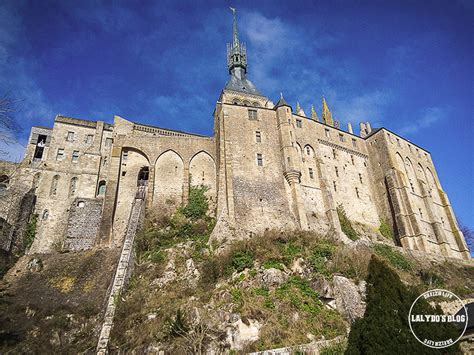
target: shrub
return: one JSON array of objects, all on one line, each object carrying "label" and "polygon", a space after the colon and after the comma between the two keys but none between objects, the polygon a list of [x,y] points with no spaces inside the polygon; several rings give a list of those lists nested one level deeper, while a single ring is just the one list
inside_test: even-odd
[{"label": "shrub", "polygon": [[178,308],[176,315],[172,321],[170,322],[169,329],[169,334],[173,337],[178,337],[186,335],[189,329],[189,327],[186,321],[184,312],[183,312]]},{"label": "shrub", "polygon": [[26,230],[24,237],[24,245],[26,251],[32,244],[36,235],[36,231],[38,216],[38,214],[33,214],[30,219],[27,225]]},{"label": "shrub", "polygon": [[412,266],[409,260],[401,253],[395,250],[388,245],[382,244],[376,244],[374,248],[377,255],[378,255],[385,259],[394,267],[401,270],[408,271],[412,270]]},{"label": "shrub", "polygon": [[205,196],[205,192],[208,191],[208,187],[204,186],[190,186],[188,204],[179,210],[188,218],[195,220],[205,217],[209,207],[207,197]]},{"label": "shrub", "polygon": [[336,211],[337,209],[338,216],[341,226],[341,228],[343,232],[349,239],[353,240],[353,241],[358,239],[358,234],[354,229],[349,219],[346,214],[344,209],[342,205],[338,205]]},{"label": "shrub", "polygon": [[335,243],[329,241],[323,240],[318,243],[313,250],[312,254],[308,259],[309,263],[314,271],[323,274],[328,274],[327,264],[328,260],[332,257],[336,249]]},{"label": "shrub", "polygon": [[383,236],[388,239],[391,240],[393,240],[393,234],[392,230],[390,226],[385,220],[381,220],[380,223],[379,230],[382,235]]},{"label": "shrub", "polygon": [[232,255],[231,264],[232,266],[235,271],[240,272],[247,268],[251,268],[253,265],[254,259],[254,255],[252,252],[248,251],[237,251]]}]

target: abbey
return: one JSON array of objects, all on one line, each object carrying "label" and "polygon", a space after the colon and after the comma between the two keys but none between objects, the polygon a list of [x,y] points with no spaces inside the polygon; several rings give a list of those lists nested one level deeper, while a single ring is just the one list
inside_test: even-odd
[{"label": "abbey", "polygon": [[289,230],[313,230],[322,234],[331,233],[339,238],[347,238],[342,232],[337,210],[341,207],[361,235],[375,236],[382,221],[392,227],[395,244],[406,248],[458,258],[469,258],[469,252],[446,194],[442,188],[429,152],[385,128],[372,129],[369,123],[360,123],[360,134],[356,136],[350,123],[346,132],[334,118],[324,98],[320,116],[314,110],[308,115],[298,106],[291,108],[282,95],[276,103],[264,96],[248,78],[246,49],[239,39],[234,15],[232,42],[227,47],[229,79],[219,96],[214,112],[214,133],[211,137],[141,124],[116,116],[112,124],[57,115],[52,127],[32,127],[24,159],[18,167],[6,166],[13,174],[3,176],[1,181],[2,197],[0,209],[4,234],[2,241],[4,249],[14,249],[25,230],[23,223],[29,212],[37,216],[36,235],[29,252],[48,252],[54,249],[79,250],[100,246],[117,246],[123,243],[137,191],[144,195],[146,210],[170,213],[187,201],[191,186],[208,186],[211,213],[215,213],[217,221],[212,238],[221,239],[254,237],[268,229]]}]

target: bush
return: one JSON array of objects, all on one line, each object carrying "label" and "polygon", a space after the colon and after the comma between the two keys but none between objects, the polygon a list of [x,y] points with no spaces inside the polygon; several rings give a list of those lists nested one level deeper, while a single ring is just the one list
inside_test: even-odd
[{"label": "bush", "polygon": [[205,217],[209,207],[207,198],[204,193],[209,189],[205,186],[190,186],[188,202],[186,206],[179,210],[188,218],[195,220]]},{"label": "bush", "polygon": [[36,235],[36,231],[38,216],[38,214],[33,214],[28,222],[24,238],[24,245],[26,251],[32,244]]},{"label": "bush", "polygon": [[410,261],[401,253],[395,250],[388,245],[382,244],[376,244],[374,248],[377,255],[378,255],[387,260],[389,264],[398,269],[405,271],[410,271],[412,268]]},{"label": "bush", "polygon": [[344,209],[342,205],[338,205],[336,210],[337,210],[338,217],[341,225],[341,228],[343,232],[349,239],[353,240],[353,241],[358,239],[358,233],[354,230],[350,221],[346,214]]},{"label": "bush", "polygon": [[169,329],[169,334],[173,337],[178,337],[186,335],[189,330],[189,327],[186,321],[184,313],[179,309],[178,308],[175,318],[170,322]]},{"label": "bush", "polygon": [[323,240],[316,245],[311,255],[308,259],[309,263],[314,271],[324,275],[328,274],[327,263],[333,255],[336,249],[335,243],[329,241]]},{"label": "bush", "polygon": [[384,237],[390,240],[393,240],[393,234],[392,230],[390,226],[386,221],[382,220],[380,222],[379,231]]},{"label": "bush", "polygon": [[234,270],[238,272],[240,272],[247,268],[251,268],[253,265],[254,259],[254,255],[252,252],[248,251],[236,251],[232,256],[231,260],[231,264]]}]

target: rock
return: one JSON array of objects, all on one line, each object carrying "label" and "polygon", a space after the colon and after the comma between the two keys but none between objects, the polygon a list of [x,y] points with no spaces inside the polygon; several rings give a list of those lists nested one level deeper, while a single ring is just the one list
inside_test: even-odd
[{"label": "rock", "polygon": [[38,272],[42,270],[43,269],[43,265],[41,259],[37,258],[34,258],[30,260],[27,265],[27,269],[33,272]]},{"label": "rock", "polygon": [[291,267],[291,269],[292,273],[300,275],[303,275],[305,272],[305,265],[304,260],[303,258],[299,258],[295,260],[294,261]]},{"label": "rock", "polygon": [[317,291],[321,298],[333,299],[334,297],[333,289],[330,283],[325,278],[321,276],[313,280],[311,283],[312,288],[316,291]]},{"label": "rock", "polygon": [[151,282],[151,286],[155,286],[162,287],[167,284],[175,280],[177,276],[175,266],[174,259],[170,259],[167,264],[165,268],[165,271],[162,277],[156,279]]},{"label": "rock", "polygon": [[278,286],[282,284],[287,281],[289,276],[284,272],[280,270],[274,268],[270,268],[263,271],[261,278],[264,285],[268,287],[274,286]]},{"label": "rock", "polygon": [[333,278],[334,295],[337,309],[350,321],[352,322],[356,319],[363,316],[365,311],[365,303],[359,291],[359,287],[350,280],[342,276],[335,275]]},{"label": "rock", "polygon": [[157,315],[156,313],[150,313],[148,314],[147,315],[147,320],[152,320],[156,319]]},{"label": "rock", "polygon": [[231,349],[236,350],[242,350],[249,344],[259,339],[259,331],[261,327],[260,323],[257,320],[247,319],[245,324],[240,318],[226,329],[227,337],[227,341]]},{"label": "rock", "polygon": [[191,258],[186,260],[186,269],[185,280],[188,281],[191,286],[195,287],[200,277],[200,273],[198,269],[195,266],[193,259],[192,260]]}]

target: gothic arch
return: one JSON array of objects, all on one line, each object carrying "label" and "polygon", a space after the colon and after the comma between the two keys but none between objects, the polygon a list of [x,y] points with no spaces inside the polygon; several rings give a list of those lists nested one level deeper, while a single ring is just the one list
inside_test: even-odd
[{"label": "gothic arch", "polygon": [[154,179],[154,194],[153,199],[154,203],[168,211],[171,211],[181,204],[183,198],[184,166],[183,160],[180,155],[173,150],[167,150],[158,157],[155,164]]},{"label": "gothic arch", "polygon": [[313,157],[315,153],[314,150],[314,149],[311,145],[307,144],[304,147],[304,153],[303,151],[304,156],[309,157]]},{"label": "gothic arch", "polygon": [[204,186],[208,188],[206,194],[210,201],[211,208],[215,207],[216,197],[216,165],[214,160],[210,154],[205,151],[200,151],[192,157],[189,164],[190,184],[192,186]]},{"label": "gothic arch", "polygon": [[159,154],[159,155],[155,161],[155,166],[159,158],[161,157],[165,154],[169,152],[171,152],[177,155],[183,163],[184,165],[184,160],[181,156],[176,150],[172,149],[168,149],[166,150]]},{"label": "gothic arch", "polygon": [[133,152],[138,154],[142,156],[147,160],[148,164],[150,164],[150,160],[147,154],[143,151],[137,148],[128,146],[124,146],[123,148],[122,146],[122,152],[124,151],[128,151],[130,156],[130,152]]}]

